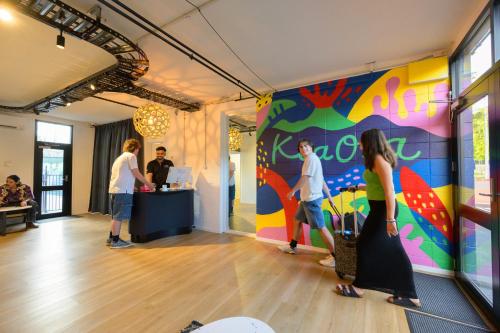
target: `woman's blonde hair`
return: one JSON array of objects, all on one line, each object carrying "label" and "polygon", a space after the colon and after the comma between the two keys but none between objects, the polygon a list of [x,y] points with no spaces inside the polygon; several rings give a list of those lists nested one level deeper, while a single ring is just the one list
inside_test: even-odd
[{"label": "woman's blonde hair", "polygon": [[136,149],[140,149],[141,147],[141,146],[140,142],[136,139],[128,139],[124,142],[123,147],[123,152],[128,152],[133,153]]}]

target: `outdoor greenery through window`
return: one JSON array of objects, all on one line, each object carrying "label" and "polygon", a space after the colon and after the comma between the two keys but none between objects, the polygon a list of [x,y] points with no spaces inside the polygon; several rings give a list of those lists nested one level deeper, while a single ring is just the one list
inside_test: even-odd
[{"label": "outdoor greenery through window", "polygon": [[[460,156],[460,203],[491,212],[490,200],[488,196],[490,193],[490,170],[488,112],[488,96],[487,95],[467,109],[460,113],[459,118]],[[469,176],[474,174],[474,178]]]}]

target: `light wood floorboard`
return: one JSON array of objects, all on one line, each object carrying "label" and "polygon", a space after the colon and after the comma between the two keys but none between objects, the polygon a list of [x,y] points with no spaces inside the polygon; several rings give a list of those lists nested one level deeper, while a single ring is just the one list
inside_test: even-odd
[{"label": "light wood floorboard", "polygon": [[[305,252],[293,256],[280,253],[275,247],[246,237],[195,231],[191,234],[167,238],[121,250],[109,250],[105,245],[109,224],[109,217],[98,215],[86,215],[82,218],[56,221],[42,224],[39,229],[10,233],[0,239],[0,332],[178,332],[193,320],[205,323],[232,316],[250,316],[267,322],[277,332],[410,332],[403,309],[384,302],[387,295],[369,291],[364,299],[354,299],[337,296],[333,291],[337,278],[333,270],[316,264],[323,255]],[[121,231],[128,230],[125,224]]]}]

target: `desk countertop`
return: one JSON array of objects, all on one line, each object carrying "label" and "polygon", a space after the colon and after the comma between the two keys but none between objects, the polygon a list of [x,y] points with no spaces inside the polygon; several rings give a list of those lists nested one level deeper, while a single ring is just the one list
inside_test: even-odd
[{"label": "desk countertop", "polygon": [[170,189],[169,191],[165,191],[147,192],[133,192],[136,194],[140,194],[140,195],[144,194],[155,195],[161,195],[173,193],[180,192],[188,191],[192,191],[195,189]]}]

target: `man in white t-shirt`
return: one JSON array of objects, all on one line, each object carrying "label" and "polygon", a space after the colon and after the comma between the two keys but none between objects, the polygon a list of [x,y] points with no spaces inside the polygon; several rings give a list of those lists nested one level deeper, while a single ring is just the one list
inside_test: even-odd
[{"label": "man in white t-shirt", "polygon": [[233,215],[233,208],[235,196],[235,163],[230,160],[230,155],[229,157],[229,216]]},{"label": "man in white t-shirt", "polygon": [[302,233],[302,223],[308,223],[312,229],[318,229],[323,240],[330,252],[328,256],[319,262],[323,266],[334,267],[334,243],[332,235],[326,227],[322,210],[323,190],[327,195],[329,203],[333,208],[334,204],[330,192],[324,180],[321,162],[317,155],[313,151],[313,145],[311,141],[307,139],[301,139],[298,143],[298,150],[304,159],[301,175],[300,179],[288,194],[288,199],[291,200],[297,191],[300,190],[300,202],[295,216],[294,225],[294,235],[289,245],[278,246],[281,251],[292,254],[296,254],[297,241],[300,237]]},{"label": "man in white t-shirt", "polygon": [[145,184],[154,192],[156,186],[145,179],[138,169],[137,155],[141,147],[140,142],[135,139],[127,139],[123,146],[123,152],[114,162],[112,167],[109,187],[110,201],[110,208],[112,217],[111,228],[107,242],[110,247],[114,249],[132,246],[132,244],[123,240],[119,237],[122,221],[130,219],[133,202],[134,183],[136,178],[140,181]]}]

